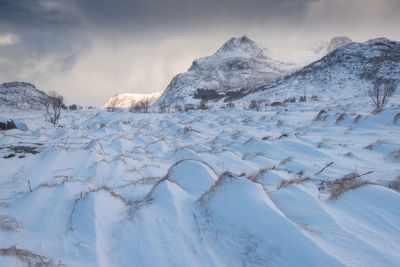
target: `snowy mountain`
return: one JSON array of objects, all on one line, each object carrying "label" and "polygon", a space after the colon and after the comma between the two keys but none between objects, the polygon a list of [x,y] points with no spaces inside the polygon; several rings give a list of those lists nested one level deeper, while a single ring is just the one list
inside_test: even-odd
[{"label": "snowy mountain", "polygon": [[40,110],[44,109],[42,102],[49,98],[45,93],[37,89],[33,84],[22,82],[12,82],[0,84],[0,110]]},{"label": "snowy mountain", "polygon": [[213,55],[195,60],[187,72],[175,76],[162,95],[156,103],[159,106],[171,106],[187,104],[198,104],[202,99],[207,100],[213,100],[225,98],[239,94],[241,89],[254,89],[271,82],[280,77],[293,71],[297,66],[290,63],[285,63],[276,59],[269,51],[245,36],[238,38],[233,38],[228,41]]},{"label": "snowy mountain", "polygon": [[157,93],[142,94],[124,93],[110,98],[104,106],[106,108],[113,106],[117,108],[129,108],[139,103],[144,100],[149,100],[152,105],[160,96],[161,96],[162,92],[155,92]]},{"label": "snowy mountain", "polygon": [[331,52],[320,60],[309,65],[287,76],[281,78],[258,89],[246,91],[247,96],[240,99],[242,105],[248,104],[251,100],[272,101],[282,101],[286,98],[292,97],[309,96],[315,95],[321,98],[332,98],[337,99],[360,95],[366,95],[376,77],[387,79],[393,79],[400,82],[400,42],[396,42],[381,38],[361,43],[352,43],[337,49]]}]

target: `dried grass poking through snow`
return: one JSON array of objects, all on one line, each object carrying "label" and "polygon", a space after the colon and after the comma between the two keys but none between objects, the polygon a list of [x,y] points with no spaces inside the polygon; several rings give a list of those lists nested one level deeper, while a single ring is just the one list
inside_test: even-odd
[{"label": "dried grass poking through snow", "polygon": [[58,264],[54,264],[54,262],[50,259],[44,256],[36,254],[28,250],[24,249],[20,249],[15,246],[17,245],[14,245],[8,248],[4,248],[0,249],[0,255],[3,256],[13,256],[29,266],[64,266],[59,262]]},{"label": "dried grass poking through snow", "polygon": [[282,179],[278,187],[277,188],[278,190],[288,185],[293,184],[298,184],[309,181],[312,181],[312,179],[308,177],[304,177],[302,178],[298,178],[286,180],[287,179]]},{"label": "dried grass poking through snow", "polygon": [[316,121],[325,120],[327,116],[327,113],[323,108],[316,116],[313,120]]},{"label": "dried grass poking through snow", "polygon": [[21,228],[20,224],[16,221],[9,218],[3,215],[0,215],[0,230],[6,231],[10,231],[14,232]]},{"label": "dried grass poking through snow", "polygon": [[391,182],[389,183],[388,188],[398,191],[400,191],[400,174],[398,177]]},{"label": "dried grass poking through snow", "polygon": [[393,119],[393,123],[396,123],[400,118],[400,112],[396,114]]},{"label": "dried grass poking through snow", "polygon": [[346,113],[342,113],[336,120],[335,123],[337,124],[342,121],[344,120],[344,118],[348,115]]},{"label": "dried grass poking through snow", "polygon": [[361,175],[355,172],[352,172],[339,179],[334,181],[332,185],[331,183],[330,194],[328,200],[334,200],[338,199],[341,195],[348,191],[353,190],[366,185],[371,184],[376,184],[368,181],[355,181],[354,179],[370,173],[372,172],[370,172]]}]

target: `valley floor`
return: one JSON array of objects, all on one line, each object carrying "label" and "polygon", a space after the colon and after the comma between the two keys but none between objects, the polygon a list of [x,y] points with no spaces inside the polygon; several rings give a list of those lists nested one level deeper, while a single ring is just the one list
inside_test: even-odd
[{"label": "valley floor", "polygon": [[398,266],[400,259],[400,119],[394,120],[400,109],[400,98],[396,97],[380,114],[372,115],[370,100],[366,98],[349,99],[338,102],[317,102],[295,103],[261,112],[232,109],[195,111],[163,114],[109,113],[105,111],[71,111],[63,113],[60,127],[54,127],[44,121],[42,113],[2,113],[2,117],[8,117],[27,124],[28,131],[13,130],[0,132],[0,266],[22,266],[30,263],[75,266]]}]

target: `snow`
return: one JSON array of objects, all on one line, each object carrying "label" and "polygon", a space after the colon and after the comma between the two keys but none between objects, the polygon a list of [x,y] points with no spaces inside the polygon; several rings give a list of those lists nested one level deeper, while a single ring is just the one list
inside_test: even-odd
[{"label": "snow", "polygon": [[[107,112],[103,110],[63,111],[59,126],[53,126],[45,121],[43,112],[3,112],[0,116],[27,125],[27,130],[0,131],[0,250],[15,246],[67,266],[361,266],[397,266],[400,258],[400,196],[398,191],[389,188],[389,184],[399,176],[399,158],[388,156],[399,149],[400,120],[392,121],[400,109],[400,97],[395,95],[383,111],[373,116],[371,100],[365,94],[357,97],[341,97],[340,101],[326,99],[286,104],[259,112],[238,109],[196,110],[183,113],[153,113]],[[330,198],[331,191],[344,176],[354,172],[363,175],[350,181],[356,183],[369,183],[344,192],[335,199]],[[20,266],[22,262],[14,256],[0,255],[0,266]],[[321,109],[327,110],[327,117],[318,121],[314,119]],[[347,114],[341,122],[336,119],[343,113]],[[33,256],[26,256],[29,261],[34,262]],[[317,173],[331,162],[331,166]]]}]

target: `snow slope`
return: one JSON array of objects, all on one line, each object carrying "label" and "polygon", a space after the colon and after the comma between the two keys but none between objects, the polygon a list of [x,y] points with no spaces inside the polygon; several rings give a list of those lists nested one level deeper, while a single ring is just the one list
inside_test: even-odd
[{"label": "snow slope", "polygon": [[18,110],[44,110],[43,102],[49,97],[45,93],[37,89],[33,84],[22,82],[12,82],[0,84],[0,111],[13,109]]},{"label": "snow slope", "polygon": [[[29,131],[11,130],[0,134],[0,266],[20,266],[37,263],[58,263],[72,266],[398,266],[400,255],[399,133],[400,119],[394,120],[400,109],[400,98],[396,94],[382,113],[371,115],[372,105],[367,96],[350,97],[339,102],[326,100],[287,104],[260,112],[232,109],[190,111],[186,113],[149,114],[111,113],[104,111],[83,110],[62,112],[61,127],[54,127],[44,121],[43,114],[38,112],[6,113],[7,117],[25,122]],[[326,111],[318,120],[314,120],[322,108]]]},{"label": "snow slope", "polygon": [[133,105],[147,99],[150,100],[151,104],[152,104],[161,96],[162,92],[158,92],[154,93],[142,94],[127,93],[121,94],[110,98],[104,106],[105,108],[110,107],[111,103],[116,99],[115,106],[117,108],[129,108]]}]

